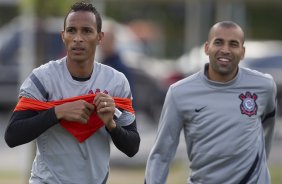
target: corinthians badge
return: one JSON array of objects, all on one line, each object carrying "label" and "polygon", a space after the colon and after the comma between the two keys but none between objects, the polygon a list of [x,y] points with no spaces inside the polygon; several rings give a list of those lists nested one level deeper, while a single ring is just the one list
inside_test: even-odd
[{"label": "corinthians badge", "polygon": [[239,95],[239,97],[242,101],[240,105],[240,109],[242,114],[245,114],[249,116],[250,117],[257,114],[257,103],[256,105],[257,96],[254,92],[253,96],[250,92],[246,92],[245,95],[243,93]]}]

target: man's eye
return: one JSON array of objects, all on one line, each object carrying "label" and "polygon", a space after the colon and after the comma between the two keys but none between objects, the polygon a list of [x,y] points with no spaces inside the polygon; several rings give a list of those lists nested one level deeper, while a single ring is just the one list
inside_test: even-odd
[{"label": "man's eye", "polygon": [[75,29],[73,28],[68,28],[67,27],[66,32],[70,33],[74,33],[75,31]]},{"label": "man's eye", "polygon": [[92,30],[90,29],[85,29],[84,32],[87,33],[92,33]]},{"label": "man's eye", "polygon": [[237,43],[231,43],[230,46],[233,47],[238,47],[240,45]]}]

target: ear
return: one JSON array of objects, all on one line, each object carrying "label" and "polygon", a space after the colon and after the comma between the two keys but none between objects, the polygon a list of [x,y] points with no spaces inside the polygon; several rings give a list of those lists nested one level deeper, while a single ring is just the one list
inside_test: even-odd
[{"label": "ear", "polygon": [[241,60],[244,59],[245,55],[245,47],[243,45],[241,57],[240,58]]},{"label": "ear", "polygon": [[102,32],[98,33],[98,43],[97,44],[99,45],[104,37],[104,32],[100,31]]},{"label": "ear", "polygon": [[64,30],[62,31],[61,32],[61,38],[64,44],[65,44],[64,34]]},{"label": "ear", "polygon": [[209,55],[208,52],[209,48],[209,44],[206,40],[204,47],[206,56],[207,55]]}]

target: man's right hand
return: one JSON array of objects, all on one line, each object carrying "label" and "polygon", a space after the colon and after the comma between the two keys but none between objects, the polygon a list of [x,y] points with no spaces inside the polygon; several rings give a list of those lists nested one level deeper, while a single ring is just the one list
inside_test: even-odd
[{"label": "man's right hand", "polygon": [[94,105],[87,102],[83,100],[79,100],[77,101],[64,103],[64,104],[56,106],[55,109],[55,113],[58,120],[64,120],[74,122],[80,122],[84,124],[86,124],[90,116],[94,111]]}]

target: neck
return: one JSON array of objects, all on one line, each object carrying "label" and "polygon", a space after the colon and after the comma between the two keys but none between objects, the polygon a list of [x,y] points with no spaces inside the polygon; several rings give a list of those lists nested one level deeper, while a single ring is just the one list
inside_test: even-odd
[{"label": "neck", "polygon": [[92,73],[94,66],[94,60],[90,61],[77,61],[71,60],[67,58],[67,67],[69,71],[72,76],[81,78],[85,78],[89,77]]},{"label": "neck", "polygon": [[217,73],[212,70],[208,67],[206,67],[206,69],[205,73],[208,78],[209,79],[216,82],[220,82],[223,83],[233,80],[236,76],[238,72],[238,68],[231,73],[229,74],[225,74],[227,75]]}]

